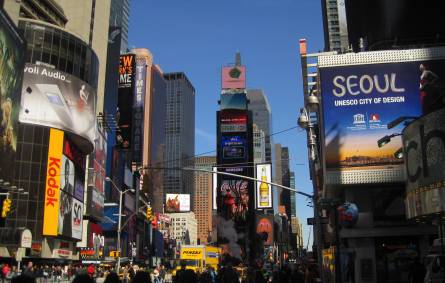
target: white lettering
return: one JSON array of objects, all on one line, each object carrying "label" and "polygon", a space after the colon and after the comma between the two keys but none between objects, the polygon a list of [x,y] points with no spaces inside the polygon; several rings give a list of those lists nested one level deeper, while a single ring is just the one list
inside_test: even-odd
[{"label": "white lettering", "polygon": [[352,95],[357,95],[361,92],[359,91],[354,91],[353,92],[352,87],[355,87],[359,85],[356,83],[352,83],[351,80],[354,79],[355,79],[356,81],[357,77],[358,76],[352,75],[350,76],[346,79],[346,80],[348,92]]},{"label": "white lettering", "polygon": [[345,95],[346,91],[345,87],[338,82],[340,79],[343,83],[345,82],[345,78],[341,76],[336,76],[333,80],[333,82],[334,86],[339,88],[340,89],[340,93],[339,91],[338,93],[336,89],[333,89],[333,94],[337,97],[341,97]]},{"label": "white lettering", "polygon": [[[361,77],[359,81],[360,88],[363,93],[368,94],[372,92],[374,86],[373,81],[373,80],[369,75],[365,75]],[[366,90],[365,87],[365,80],[368,81],[368,87]]]},{"label": "white lettering", "polygon": [[374,80],[375,86],[377,91],[381,93],[386,93],[388,91],[389,87],[389,81],[388,74],[385,74],[384,77],[385,83],[385,87],[383,88],[382,89],[379,83],[378,76],[376,75],[374,75]]}]

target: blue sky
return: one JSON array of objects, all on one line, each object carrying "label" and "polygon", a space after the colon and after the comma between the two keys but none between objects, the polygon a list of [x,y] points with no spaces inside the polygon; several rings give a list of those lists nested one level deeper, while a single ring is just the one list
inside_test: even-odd
[{"label": "blue sky", "polygon": [[[309,52],[316,52],[323,49],[323,36],[320,0],[178,0],[162,1],[132,0],[130,19],[129,48],[135,47],[148,48],[153,54],[155,64],[159,64],[164,72],[184,71],[196,89],[196,139],[195,154],[214,150],[216,146],[216,126],[215,121],[220,88],[220,69],[222,65],[234,62],[235,51],[241,51],[242,63],[247,66],[247,88],[262,88],[270,101],[273,119],[273,133],[296,126],[300,108],[303,102],[301,71],[298,53],[298,42],[300,38],[307,38]],[[273,136],[275,142],[289,147],[291,170],[295,171],[297,188],[302,191],[312,193],[312,186],[309,179],[307,160],[306,133],[297,129]],[[303,224],[305,246],[309,229],[306,225],[306,218],[313,215],[304,197],[297,196],[297,211]]]}]

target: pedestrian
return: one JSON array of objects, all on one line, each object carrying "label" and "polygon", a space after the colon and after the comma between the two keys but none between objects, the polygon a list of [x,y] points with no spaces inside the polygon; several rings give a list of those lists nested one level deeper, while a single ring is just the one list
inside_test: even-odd
[{"label": "pedestrian", "polygon": [[10,272],[10,268],[8,264],[4,263],[6,264],[3,264],[3,266],[1,270],[1,274],[2,282],[5,282],[5,280]]},{"label": "pedestrian", "polygon": [[118,273],[111,271],[113,272],[111,272],[107,275],[105,280],[104,283],[119,283],[121,282],[118,275],[116,274]]},{"label": "pedestrian", "polygon": [[239,278],[238,274],[230,264],[226,266],[221,268],[220,272],[217,274],[216,278],[216,282],[219,283],[239,283]]},{"label": "pedestrian", "polygon": [[131,281],[131,283],[151,283],[151,279],[150,274],[144,271],[137,271],[135,275]]},{"label": "pedestrian", "polygon": [[153,283],[163,283],[162,278],[161,278],[158,270],[156,268],[153,272],[154,277],[153,278]]},{"label": "pedestrian", "polygon": [[163,283],[164,281],[165,283],[166,272],[165,267],[162,263],[160,266],[159,273]]},{"label": "pedestrian", "polygon": [[73,279],[72,283],[95,283],[94,279],[88,274],[79,274]]},{"label": "pedestrian", "polygon": [[95,272],[95,270],[94,265],[90,264],[87,269],[87,271],[88,275],[92,278],[94,278]]}]

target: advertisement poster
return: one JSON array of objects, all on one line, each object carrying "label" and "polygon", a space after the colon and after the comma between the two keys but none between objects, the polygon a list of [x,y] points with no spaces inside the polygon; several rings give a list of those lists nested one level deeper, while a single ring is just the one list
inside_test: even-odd
[{"label": "advertisement poster", "polygon": [[[215,211],[217,208],[217,191],[218,185],[217,181],[218,179],[218,174],[214,173],[213,175],[212,173],[212,207]],[[218,168],[214,166],[213,168],[212,166],[212,171],[214,172],[218,172]]]},{"label": "advertisement poster", "polygon": [[97,220],[101,220],[103,216],[104,200],[104,185],[106,174],[105,168],[106,154],[107,149],[106,140],[106,136],[99,126],[98,128],[97,138],[95,142],[95,149],[94,153],[90,155],[90,166],[94,168],[94,173],[89,175],[90,179],[88,183],[87,199],[86,206],[87,204],[86,213],[91,216],[97,219]]},{"label": "advertisement poster", "polygon": [[132,148],[133,148],[132,158],[133,162],[140,163],[142,162],[143,138],[143,130],[144,108],[144,102],[146,90],[146,80],[147,68],[145,58],[136,58],[135,85],[134,92],[135,90],[133,101],[133,144]]},{"label": "advertisement poster", "polygon": [[96,91],[86,83],[76,77],[58,70],[45,66],[30,64],[25,65],[19,121],[23,123],[39,125],[56,128],[72,132],[85,138],[92,144],[94,144],[96,119]]},{"label": "advertisement poster", "polygon": [[120,129],[120,134],[118,131],[116,134],[116,138],[119,146],[124,148],[128,148],[131,146],[132,128],[132,117],[133,105],[131,102],[133,101],[134,85],[135,63],[135,54],[125,54],[120,56],[119,73],[118,96],[118,110],[116,114],[116,121]]},{"label": "advertisement poster", "polygon": [[72,232],[73,202],[74,198],[66,193],[64,190],[60,190],[60,203],[58,217],[58,235],[60,235],[66,237],[70,237],[72,236]]},{"label": "advertisement poster", "polygon": [[74,191],[75,169],[73,162],[64,155],[62,157],[62,170],[61,168],[62,173],[60,177],[60,189],[64,191],[66,193],[72,196],[74,195]]},{"label": "advertisement poster", "polygon": [[332,172],[342,173],[357,170],[377,170],[381,172],[386,169],[399,168],[403,161],[395,157],[394,153],[402,146],[400,137],[395,137],[387,144],[381,147],[377,146],[377,141],[383,137],[395,133],[400,133],[404,127],[403,123],[392,129],[387,129],[388,123],[402,116],[417,117],[421,115],[421,93],[420,89],[422,72],[420,70],[422,64],[428,65],[432,72],[442,73],[445,68],[442,68],[443,62],[418,62],[409,62],[360,65],[320,68],[320,76],[322,92],[322,105],[324,126],[326,167],[327,173]]},{"label": "advertisement poster", "polygon": [[[264,245],[273,245],[273,216],[258,215],[257,218],[256,233],[260,235],[260,236],[263,240],[265,238]],[[263,236],[268,236],[266,237],[263,238]]]},{"label": "advertisement poster", "polygon": [[247,110],[247,104],[248,102],[246,93],[222,93],[220,97],[220,109],[223,110],[230,110],[228,109],[235,110]]},{"label": "advertisement poster", "polygon": [[223,160],[238,159],[245,159],[247,155],[246,138],[244,135],[225,135],[221,137],[221,142],[222,154]]},{"label": "advertisement poster", "polygon": [[271,185],[264,182],[271,182],[271,164],[257,164],[256,167],[256,179],[262,180],[256,182],[256,198],[257,208],[263,209],[264,208],[272,208],[272,192]]},{"label": "advertisement poster", "polygon": [[71,224],[72,230],[71,237],[75,239],[79,239],[79,241],[82,237],[82,232],[83,224],[82,226],[83,214],[83,203],[75,199],[73,199],[72,206],[72,211],[71,216],[72,214],[72,220]]},{"label": "advertisement poster", "polygon": [[220,114],[220,132],[223,133],[242,132],[246,132],[247,130],[247,119],[248,119],[246,111],[221,111]]},{"label": "advertisement poster", "polygon": [[169,212],[185,212],[190,211],[191,207],[190,206],[190,195],[188,194],[166,194],[166,211]]},{"label": "advertisement poster", "polygon": [[[64,132],[56,129],[50,129],[50,134],[48,152],[46,179],[45,198],[44,218],[43,225],[43,235],[48,236],[58,236],[58,225],[60,218],[59,216],[61,203],[60,193],[61,181],[61,175],[64,171],[61,168],[61,166],[64,136]],[[62,212],[66,212],[64,208]]]},{"label": "advertisement poster", "polygon": [[0,156],[3,156],[0,160],[0,179],[8,182],[13,183],[14,170],[15,166],[11,166],[15,161],[17,143],[18,115],[20,107],[21,88],[23,75],[22,71],[24,66],[25,53],[26,49],[24,41],[18,33],[14,25],[2,10],[0,10],[0,103]]},{"label": "advertisement poster", "polygon": [[246,87],[246,67],[244,66],[226,66],[222,68],[222,89],[245,89]]},{"label": "advertisement poster", "polygon": [[83,202],[84,200],[84,193],[85,179],[84,172],[79,168],[75,168],[75,172],[74,191],[74,197],[80,201]]}]

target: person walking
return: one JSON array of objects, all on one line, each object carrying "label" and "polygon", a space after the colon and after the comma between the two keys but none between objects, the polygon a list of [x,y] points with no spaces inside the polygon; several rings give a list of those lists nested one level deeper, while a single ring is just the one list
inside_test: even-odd
[{"label": "person walking", "polygon": [[103,282],[106,283],[121,283],[121,282],[118,275],[114,272],[110,272],[106,277],[105,281]]}]

